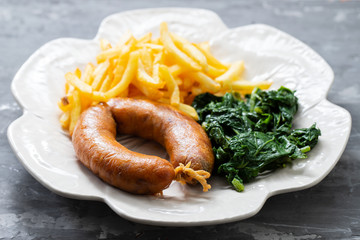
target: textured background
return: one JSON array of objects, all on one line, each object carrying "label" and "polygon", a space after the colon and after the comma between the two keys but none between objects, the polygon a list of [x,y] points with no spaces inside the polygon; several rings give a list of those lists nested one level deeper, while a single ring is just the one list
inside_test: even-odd
[{"label": "textured background", "polygon": [[[191,239],[360,239],[360,136],[360,43],[360,1],[319,0],[307,1],[254,0],[250,1],[189,0],[173,1],[160,0],[122,1],[50,1],[0,0],[0,239]],[[188,7],[205,8],[215,11],[229,27],[234,27],[256,23],[265,23],[288,33],[306,43],[317,52],[328,62],[335,72],[335,80],[328,95],[330,101],[347,109],[351,113],[353,122],[351,135],[346,149],[333,171],[319,184],[306,190],[271,197],[258,214],[247,220],[221,225],[191,228],[157,227],[133,223],[119,217],[103,203],[98,202],[73,200],[61,197],[51,192],[38,183],[18,162],[7,141],[6,132],[8,125],[23,113],[11,95],[10,86],[12,79],[23,62],[37,49],[48,41],[62,37],[70,37],[90,39],[94,37],[102,19],[111,14],[122,11],[150,7]]]}]

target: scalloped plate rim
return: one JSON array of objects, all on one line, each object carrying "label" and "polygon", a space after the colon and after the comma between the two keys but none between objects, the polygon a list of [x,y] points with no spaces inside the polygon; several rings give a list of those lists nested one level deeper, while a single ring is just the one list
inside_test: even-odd
[{"label": "scalloped plate rim", "polygon": [[[166,222],[159,220],[152,221],[148,219],[146,221],[140,217],[130,216],[123,212],[118,210],[114,204],[105,197],[99,196],[80,196],[59,190],[43,179],[34,172],[31,169],[25,162],[27,162],[16,147],[16,138],[12,137],[13,129],[17,122],[26,117],[27,114],[33,114],[38,117],[35,113],[29,111],[23,102],[22,98],[17,90],[16,85],[17,81],[21,81],[19,77],[22,75],[22,71],[32,60],[37,54],[41,53],[41,49],[47,45],[63,39],[73,40],[83,40],[93,42],[98,38],[101,31],[101,26],[109,19],[131,12],[136,12],[172,9],[189,9],[194,10],[194,8],[157,8],[155,9],[141,9],[115,13],[105,18],[101,23],[97,33],[93,39],[64,38],[60,38],[52,40],[42,46],[32,54],[20,68],[16,74],[11,84],[11,90],[16,100],[23,110],[23,114],[9,125],[7,135],[11,146],[15,154],[28,172],[39,182],[50,190],[62,196],[77,199],[101,201],[105,203],[118,214],[122,217],[137,222],[153,225],[176,226],[192,226],[225,223],[244,219],[252,216],[259,212],[266,201],[270,197],[282,193],[296,191],[308,188],[319,183],[322,179],[326,177],[340,159],[341,155],[345,149],[347,140],[342,147],[341,153],[325,175],[321,176],[318,180],[310,184],[297,187],[299,188],[288,189],[284,191],[267,192],[266,196],[263,200],[261,205],[257,207],[257,209],[245,216],[239,216],[207,221],[206,220],[194,222],[190,221]],[[307,45],[299,40],[288,34],[271,26],[264,24],[253,24],[236,28],[251,27],[255,27],[270,28],[296,41],[321,59],[326,69],[332,76],[329,80],[327,89],[323,92],[325,97],[313,106],[314,107],[324,100],[332,104],[333,106],[343,110],[347,113],[351,125],[351,114],[345,109],[332,103],[326,99],[329,90],[334,80],[334,72],[326,61]],[[225,25],[216,13],[205,9],[195,9],[209,12],[215,16]],[[349,129],[346,139],[349,139],[350,131]],[[228,28],[227,30],[236,29],[234,28]]]}]

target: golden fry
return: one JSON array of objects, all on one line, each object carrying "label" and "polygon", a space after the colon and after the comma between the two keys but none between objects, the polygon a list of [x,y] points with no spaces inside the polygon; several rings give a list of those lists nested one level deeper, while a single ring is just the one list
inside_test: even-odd
[{"label": "golden fry", "polygon": [[156,100],[161,98],[162,96],[163,98],[163,93],[157,89],[156,88],[147,86],[143,84],[137,80],[133,81],[132,84],[136,87],[147,97],[152,100]]},{"label": "golden fry", "polygon": [[[197,121],[199,118],[197,113],[195,109],[191,106],[187,104],[180,103],[176,108],[183,112]],[[159,102],[167,104],[170,104],[170,102],[169,100],[165,98],[162,98],[158,100]]]},{"label": "golden fry", "polygon": [[114,97],[115,97],[125,90],[136,76],[138,62],[139,56],[139,52],[137,51],[133,51],[135,52],[130,53],[130,55],[128,63],[124,73],[119,83],[114,87],[105,93],[100,93],[102,92],[97,91],[93,93],[94,100],[99,101],[106,101]]},{"label": "golden fry", "polygon": [[70,111],[65,111],[67,112],[63,112],[60,117],[60,125],[61,123],[62,128],[67,129],[69,128],[70,120]]},{"label": "golden fry", "polygon": [[162,51],[154,55],[153,65],[158,64],[163,64],[164,62],[164,52]]},{"label": "golden fry", "polygon": [[140,43],[142,44],[137,44],[137,47],[142,48],[148,48],[154,51],[161,51],[165,48],[163,46],[159,44],[149,43]]},{"label": "golden fry", "polygon": [[230,83],[236,80],[240,79],[241,76],[244,70],[244,62],[242,61],[232,63],[229,69],[226,72],[215,79],[218,82],[223,83],[224,88],[225,87],[228,87]]},{"label": "golden fry", "polygon": [[214,78],[218,77],[226,72],[226,69],[222,69],[216,68],[210,65],[208,67],[208,71],[205,73],[212,78]]},{"label": "golden fry", "polygon": [[205,72],[209,71],[208,70],[208,67],[207,60],[204,54],[197,48],[188,41],[185,39],[175,34],[171,33],[171,37],[177,47],[185,53],[200,65]]},{"label": "golden fry", "polygon": [[201,84],[199,85],[206,89],[210,92],[214,93],[218,92],[221,88],[221,85],[217,82],[212,79],[205,74],[201,72],[191,72],[186,74],[189,78],[193,79]]},{"label": "golden fry", "polygon": [[62,112],[69,112],[67,111],[71,110],[71,104],[69,99],[66,95],[65,97],[62,97],[58,102],[58,106]]},{"label": "golden fry", "polygon": [[171,95],[170,100],[170,104],[174,106],[178,106],[180,102],[180,91],[178,86],[175,80],[171,74],[167,66],[163,65],[162,64],[159,68],[161,76],[165,81],[169,92],[170,92]]},{"label": "golden fry", "polygon": [[199,71],[201,70],[201,66],[193,60],[183,52],[176,47],[169,34],[167,25],[164,21],[160,26],[160,37],[162,44],[163,42],[164,47],[170,56],[177,62],[184,67],[195,71]]},{"label": "golden fry", "polygon": [[92,84],[92,87],[95,91],[100,89],[101,86],[104,79],[105,79],[108,68],[110,64],[109,60],[99,64],[97,68],[94,71],[94,76],[95,74],[94,80]]},{"label": "golden fry", "polygon": [[207,45],[201,44],[194,44],[205,56],[209,65],[211,65],[217,68],[223,69],[227,69],[228,68],[215,57],[212,55],[209,49],[210,49],[208,43]]},{"label": "golden fry", "polygon": [[190,105],[180,103],[178,107],[179,111],[180,109],[181,111],[186,113],[195,120],[199,120],[199,117],[195,109]]},{"label": "golden fry", "polygon": [[110,88],[112,88],[119,83],[126,68],[128,62],[131,49],[134,46],[130,45],[125,45],[122,49],[122,51],[118,59],[113,73],[114,73],[114,77]]},{"label": "golden fry", "polygon": [[78,68],[77,67],[74,73],[80,80],[81,77],[81,70]]},{"label": "golden fry", "polygon": [[[165,83],[166,82],[162,81],[159,77],[154,78],[149,75],[146,71],[141,60],[139,59],[138,63],[137,76],[137,80],[139,83],[149,87],[150,88],[160,88],[164,87]],[[156,68],[155,71],[157,70]]]},{"label": "golden fry", "polygon": [[98,54],[96,58],[98,64],[103,62],[109,59],[116,58],[122,51],[122,49],[116,49],[112,48],[107,50],[106,50]]},{"label": "golden fry", "polygon": [[175,64],[171,66],[170,65],[169,70],[173,77],[176,77],[184,71],[184,70],[180,65],[176,64]]},{"label": "golden fry", "polygon": [[191,91],[191,89],[193,86],[195,82],[196,81],[192,78],[186,77],[186,76],[182,78],[183,80],[182,88],[183,90],[187,90]]},{"label": "golden fry", "polygon": [[110,75],[107,75],[102,84],[99,90],[101,92],[105,92],[109,89],[111,85],[112,79]]},{"label": "golden fry", "polygon": [[239,80],[231,83],[230,86],[231,89],[237,91],[242,91],[247,90],[251,91],[256,87],[258,87],[263,90],[266,89],[271,88],[269,87],[273,84],[272,83],[271,81],[253,81],[255,82],[243,80]]},{"label": "golden fry", "polygon": [[81,81],[85,82],[86,84],[91,85],[93,80],[93,73],[95,68],[93,64],[89,63],[88,63],[85,68],[84,72],[81,77]]},{"label": "golden fry", "polygon": [[65,78],[68,83],[77,89],[82,92],[91,93],[92,91],[92,90],[91,86],[80,80],[74,73],[70,72],[69,72],[65,74]]},{"label": "golden fry", "polygon": [[74,90],[72,95],[74,100],[73,102],[73,106],[71,110],[70,117],[69,129],[70,135],[71,135],[75,127],[77,121],[81,113],[81,105],[79,93],[77,90]]},{"label": "golden fry", "polygon": [[151,51],[145,48],[141,48],[143,49],[139,50],[139,56],[142,63],[141,67],[145,70],[145,72],[151,75],[153,66],[153,62],[151,54]]}]

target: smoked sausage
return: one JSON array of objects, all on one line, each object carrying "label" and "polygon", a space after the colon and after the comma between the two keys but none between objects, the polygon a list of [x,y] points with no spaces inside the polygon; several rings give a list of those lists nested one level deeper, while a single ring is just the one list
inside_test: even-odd
[{"label": "smoked sausage", "polygon": [[[153,194],[158,193],[169,186],[175,176],[174,167],[191,162],[191,168],[195,170],[204,170],[211,173],[214,163],[214,158],[210,141],[202,127],[194,120],[171,106],[147,100],[127,98],[114,98],[105,103],[96,105],[83,112],[75,127],[72,137],[75,152],[80,161],[93,172],[106,182],[125,191],[137,194]],[[170,162],[159,157],[134,152],[126,148],[116,141],[116,133],[135,135],[147,139],[154,140],[164,146],[170,158]]]}]

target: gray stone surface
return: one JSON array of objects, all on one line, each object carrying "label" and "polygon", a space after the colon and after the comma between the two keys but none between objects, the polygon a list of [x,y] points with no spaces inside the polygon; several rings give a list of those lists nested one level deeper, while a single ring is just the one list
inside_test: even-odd
[{"label": "gray stone surface", "polygon": [[[360,2],[332,0],[295,1],[257,0],[252,1],[186,0],[168,1],[162,0],[142,1],[94,1],[52,1],[0,0],[0,239],[7,239],[247,239],[360,239],[360,110]],[[353,118],[352,132],[346,149],[333,171],[319,184],[306,190],[275,196],[269,199],[258,214],[247,220],[221,225],[182,228],[149,226],[130,222],[119,217],[104,203],[63,198],[49,191],[28,174],[19,162],[9,146],[6,135],[7,126],[23,113],[10,93],[10,85],[13,77],[24,61],[37,49],[45,43],[58,37],[93,38],[102,19],[110,14],[131,9],[168,6],[206,8],[217,12],[229,27],[233,27],[255,23],[269,24],[294,36],[307,44],[320,54],[332,67],[335,73],[335,81],[330,90],[328,100],[349,110]]]}]

